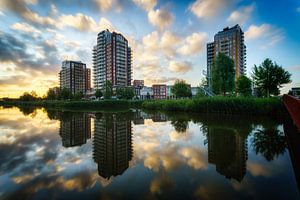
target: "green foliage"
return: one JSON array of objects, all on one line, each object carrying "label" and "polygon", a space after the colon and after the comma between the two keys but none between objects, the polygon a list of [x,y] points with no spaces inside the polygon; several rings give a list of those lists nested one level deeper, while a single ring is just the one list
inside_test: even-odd
[{"label": "green foliage", "polygon": [[258,93],[266,97],[270,97],[270,95],[275,95],[275,96],[279,95],[280,91],[279,89],[281,88],[283,84],[286,84],[291,82],[291,74],[287,71],[286,71],[280,66],[276,63],[269,59],[265,59],[262,63],[261,65],[257,66],[255,64],[253,71],[253,79],[256,86],[258,90]]},{"label": "green foliage", "polygon": [[47,93],[46,98],[46,99],[50,100],[54,100],[58,99],[58,96],[53,89],[50,88]]},{"label": "green foliage", "polygon": [[236,88],[239,95],[244,96],[251,96],[252,91],[251,87],[251,83],[252,83],[250,79],[246,76],[245,77],[244,75],[239,77],[236,83]]},{"label": "green foliage", "polygon": [[221,94],[226,95],[226,93],[232,93],[235,87],[235,76],[234,61],[223,53],[218,53],[216,60],[212,68],[212,84],[213,92],[216,94]]},{"label": "green foliage", "polygon": [[71,91],[67,88],[63,88],[60,92],[59,97],[59,99],[66,100],[68,99],[72,99],[72,95]]},{"label": "green foliage", "polygon": [[129,100],[133,98],[134,96],[134,91],[132,87],[127,87],[125,88],[117,88],[116,92],[116,96],[120,99],[127,99]]},{"label": "green foliage", "polygon": [[84,96],[82,92],[79,92],[74,94],[72,99],[77,100],[81,100]]},{"label": "green foliage", "polygon": [[38,97],[35,91],[33,91],[30,93],[26,92],[18,98],[22,101],[33,101],[38,99]]},{"label": "green foliage", "polygon": [[174,85],[171,89],[172,93],[177,97],[175,98],[190,97],[192,96],[192,95],[190,86],[183,80],[176,80]]},{"label": "green foliage", "polygon": [[95,93],[96,98],[101,98],[103,95],[102,91],[99,89],[97,89]]},{"label": "green foliage", "polygon": [[106,81],[104,85],[104,90],[103,95],[105,99],[110,99],[112,97],[113,93],[112,83],[110,81]]},{"label": "green foliage", "polygon": [[166,100],[144,101],[142,107],[146,109],[156,110],[177,111],[182,111],[202,113],[213,113],[236,114],[257,114],[266,115],[281,114],[286,112],[284,106],[280,100],[276,98],[272,98],[268,99],[264,98],[255,98],[233,97],[214,97],[212,98],[186,99],[182,100]]}]

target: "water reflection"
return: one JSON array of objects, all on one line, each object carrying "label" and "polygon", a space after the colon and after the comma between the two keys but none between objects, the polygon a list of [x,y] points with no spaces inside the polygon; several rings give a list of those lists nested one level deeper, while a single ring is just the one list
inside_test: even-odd
[{"label": "water reflection", "polygon": [[105,113],[101,114],[97,114],[95,118],[94,125],[94,132],[93,155],[94,160],[98,165],[98,171],[99,175],[103,177],[108,179],[113,176],[121,175],[129,166],[129,162],[132,158],[132,129],[130,117],[127,113]]},{"label": "water reflection", "polygon": [[230,199],[263,199],[267,198],[292,199],[299,197],[297,191],[293,170],[288,152],[282,124],[274,119],[242,116],[201,115],[171,113],[147,112],[140,110],[135,110],[131,112],[84,112],[78,113],[26,108],[0,109],[0,157],[0,199],[6,199],[15,198],[20,195],[25,198],[43,198],[48,193],[53,194],[52,198],[59,194],[64,194],[63,198],[83,198],[88,193],[91,198],[166,199],[202,199],[213,198],[217,199],[222,197]]},{"label": "water reflection", "polygon": [[62,139],[62,144],[64,147],[68,147],[79,146],[85,144],[87,140],[91,138],[91,120],[88,114],[84,113],[74,113],[66,112],[61,115],[59,134]]}]

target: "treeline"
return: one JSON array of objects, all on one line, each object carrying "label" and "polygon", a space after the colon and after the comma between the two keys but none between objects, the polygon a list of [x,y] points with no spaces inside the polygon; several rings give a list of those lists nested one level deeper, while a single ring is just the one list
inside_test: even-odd
[{"label": "treeline", "polygon": [[280,94],[280,89],[283,84],[291,83],[291,75],[288,71],[284,70],[281,66],[269,59],[266,59],[258,66],[255,65],[252,72],[251,78],[244,75],[240,76],[235,81],[235,75],[236,73],[233,60],[223,53],[219,53],[212,67],[212,72],[211,76],[212,88],[213,92],[218,95],[229,95],[233,96],[237,95],[242,96],[252,96],[252,89],[256,90],[255,91],[255,96],[261,97],[265,97],[276,96]]}]

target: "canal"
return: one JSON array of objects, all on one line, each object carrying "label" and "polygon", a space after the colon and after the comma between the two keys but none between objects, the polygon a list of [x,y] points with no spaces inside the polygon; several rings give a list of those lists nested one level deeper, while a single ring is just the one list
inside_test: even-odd
[{"label": "canal", "polygon": [[289,120],[278,119],[267,117],[231,115],[172,113],[148,112],[140,110],[134,110],[126,112],[64,112],[26,107],[20,108],[13,107],[7,108],[0,107],[0,199],[183,199],[299,199],[299,192],[296,175],[299,172],[293,163],[297,162],[290,152],[288,140],[285,135],[286,127],[291,127]]}]

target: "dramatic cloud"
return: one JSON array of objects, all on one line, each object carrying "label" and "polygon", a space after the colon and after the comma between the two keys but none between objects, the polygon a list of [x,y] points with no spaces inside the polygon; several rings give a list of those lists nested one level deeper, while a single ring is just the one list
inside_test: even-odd
[{"label": "dramatic cloud", "polygon": [[110,10],[114,9],[118,12],[120,12],[122,9],[122,7],[119,1],[117,0],[94,0],[98,6],[100,10],[105,12]]},{"label": "dramatic cloud", "polygon": [[168,69],[173,72],[180,73],[185,73],[191,70],[192,70],[192,65],[191,63],[186,61],[182,62],[170,61]]},{"label": "dramatic cloud", "polygon": [[276,44],[284,38],[283,31],[280,29],[270,25],[271,24],[263,24],[259,26],[253,25],[251,25],[245,33],[245,36],[246,40],[251,40],[264,39],[264,43],[262,47],[264,48],[269,47]]},{"label": "dramatic cloud", "polygon": [[244,24],[249,18],[255,7],[253,3],[252,5],[248,6],[241,7],[240,9],[231,13],[231,14],[227,19],[230,23],[237,24]]},{"label": "dramatic cloud", "polygon": [[213,17],[219,14],[222,10],[223,9],[231,3],[231,0],[196,0],[189,8],[191,12],[197,16],[199,18],[206,18]]},{"label": "dramatic cloud", "polygon": [[41,31],[30,25],[24,22],[25,23],[16,23],[11,26],[11,29],[16,30],[21,32],[25,32],[28,33],[33,34],[34,37],[36,37],[41,34]]},{"label": "dramatic cloud", "polygon": [[208,39],[207,35],[206,33],[198,32],[199,33],[194,33],[186,38],[184,42],[184,45],[179,49],[179,53],[180,53],[183,55],[194,55],[201,52],[205,50],[205,45]]},{"label": "dramatic cloud", "polygon": [[50,25],[54,26],[56,23],[57,22],[53,19],[49,17],[45,17],[41,16],[37,13],[34,12],[27,7],[28,4],[35,4],[38,2],[36,1],[30,0],[32,1],[24,0],[17,0],[13,1],[9,0],[4,0],[0,1],[0,7],[11,11],[30,22],[37,24],[44,25]]},{"label": "dramatic cloud", "polygon": [[157,4],[157,0],[133,0],[133,2],[145,10],[148,11],[152,10],[156,5]]},{"label": "dramatic cloud", "polygon": [[174,19],[174,16],[165,8],[161,8],[163,9],[150,10],[148,13],[148,17],[149,21],[152,25],[156,27],[160,30],[163,30],[171,26],[172,23]]},{"label": "dramatic cloud", "polygon": [[176,49],[181,42],[182,42],[182,38],[181,38],[170,31],[165,31],[161,38],[161,40],[160,47],[164,53],[168,58],[171,58],[175,56],[176,54]]}]

